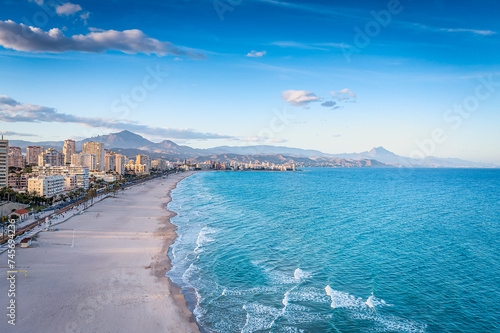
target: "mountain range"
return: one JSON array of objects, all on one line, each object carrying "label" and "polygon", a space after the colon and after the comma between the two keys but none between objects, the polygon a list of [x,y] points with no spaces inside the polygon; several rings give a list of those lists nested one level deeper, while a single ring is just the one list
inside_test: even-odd
[{"label": "mountain range", "polygon": [[[470,167],[488,167],[492,168],[499,167],[491,163],[484,163],[474,162],[453,158],[441,158],[430,156],[420,159],[412,159],[395,154],[382,147],[377,147],[365,152],[357,153],[327,154],[320,151],[268,145],[240,146],[222,146],[205,149],[198,149],[183,145],[179,145],[170,140],[166,140],[156,143],[136,134],[126,130],[121,132],[89,138],[76,142],[77,151],[81,150],[83,143],[91,141],[104,143],[106,148],[130,156],[144,153],[156,158],[165,158],[172,161],[187,159],[197,163],[212,160],[223,162],[236,162],[245,163],[257,161],[275,163],[294,163],[300,166],[325,166],[348,167]],[[49,148],[62,149],[64,142],[59,141],[32,142],[20,140],[10,140],[10,146],[17,146],[23,148],[32,145],[42,146]]]}]

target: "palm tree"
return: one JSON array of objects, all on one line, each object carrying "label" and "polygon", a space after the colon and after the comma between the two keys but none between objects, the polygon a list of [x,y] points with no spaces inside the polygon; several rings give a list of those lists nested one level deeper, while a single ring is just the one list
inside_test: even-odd
[{"label": "palm tree", "polygon": [[93,205],[93,201],[94,197],[96,194],[96,190],[92,188],[90,189],[89,189],[88,193],[90,197],[91,201],[91,205]]}]

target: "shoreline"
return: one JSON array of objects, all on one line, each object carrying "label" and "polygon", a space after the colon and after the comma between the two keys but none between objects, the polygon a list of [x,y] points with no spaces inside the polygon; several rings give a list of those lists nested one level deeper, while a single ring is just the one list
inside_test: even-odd
[{"label": "shoreline", "polygon": [[174,244],[178,237],[177,230],[179,227],[172,223],[171,219],[177,215],[177,213],[168,209],[168,205],[172,200],[172,191],[176,188],[178,183],[196,173],[198,171],[188,171],[181,174],[182,175],[187,174],[170,187],[166,195],[166,200],[162,205],[167,214],[165,217],[160,219],[160,223],[165,225],[159,229],[163,232],[173,233],[173,237],[169,238],[166,238],[161,251],[159,252],[165,257],[156,264],[165,265],[165,270],[156,273],[158,277],[166,277],[169,281],[169,288],[172,293],[174,301],[179,308],[183,310],[183,314],[192,322],[197,324],[200,333],[201,329],[200,325],[196,320],[195,316],[189,308],[186,297],[181,291],[181,288],[175,285],[173,281],[167,275],[173,266],[169,255],[170,247]]},{"label": "shoreline", "polygon": [[[176,226],[169,221],[176,213],[168,210],[167,205],[172,200],[171,191],[181,181],[196,172],[182,172],[134,186],[96,203],[81,215],[76,215],[58,225],[59,231],[44,231],[37,235],[30,248],[16,248],[16,269],[27,269],[27,278],[18,273],[16,280],[16,326],[7,323],[7,315],[0,322],[0,331],[17,331],[36,330],[64,332],[126,332],[131,331],[201,332],[182,292],[165,274],[172,268],[168,251],[177,237]],[[8,283],[0,283],[0,306],[8,306]],[[7,271],[7,256],[0,254],[0,267]]]}]

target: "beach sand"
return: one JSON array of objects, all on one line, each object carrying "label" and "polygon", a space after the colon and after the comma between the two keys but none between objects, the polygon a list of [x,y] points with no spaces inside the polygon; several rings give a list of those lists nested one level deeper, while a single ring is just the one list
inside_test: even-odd
[{"label": "beach sand", "polygon": [[[75,216],[66,222],[55,226],[59,231],[39,233],[31,248],[16,248],[16,270],[27,270],[27,277],[18,272],[16,280],[16,326],[8,325],[7,308],[9,300],[7,295],[9,287],[5,276],[7,269],[7,253],[0,254],[0,266],[4,275],[0,283],[0,307],[4,310],[0,320],[0,332],[200,332],[186,304],[184,297],[165,275],[170,266],[167,250],[176,237],[175,227],[168,221],[174,214],[165,210],[166,203],[170,201],[170,192],[180,180],[193,173],[185,172],[132,187],[90,207],[84,214]],[[74,247],[71,247],[74,233]]]}]

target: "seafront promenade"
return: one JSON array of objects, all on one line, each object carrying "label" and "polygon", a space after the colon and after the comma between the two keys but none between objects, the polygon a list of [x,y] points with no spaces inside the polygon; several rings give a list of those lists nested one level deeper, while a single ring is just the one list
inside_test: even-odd
[{"label": "seafront promenade", "polygon": [[[176,237],[175,228],[168,219],[175,214],[166,210],[166,203],[170,201],[170,191],[180,181],[193,173],[185,172],[169,175],[166,179],[158,178],[116,193],[106,198],[57,225],[57,231],[44,231],[37,234],[30,248],[16,248],[16,269],[25,270],[27,275],[17,273],[15,282],[16,326],[9,324],[7,315],[0,322],[0,332],[18,332],[35,331],[41,327],[48,332],[135,332],[139,331],[154,332],[198,332],[198,327],[186,305],[184,298],[165,275],[170,266],[167,250]],[[0,283],[0,305],[6,309],[9,304],[9,283]],[[4,252],[0,257],[0,266],[6,272],[8,257]]]}]

